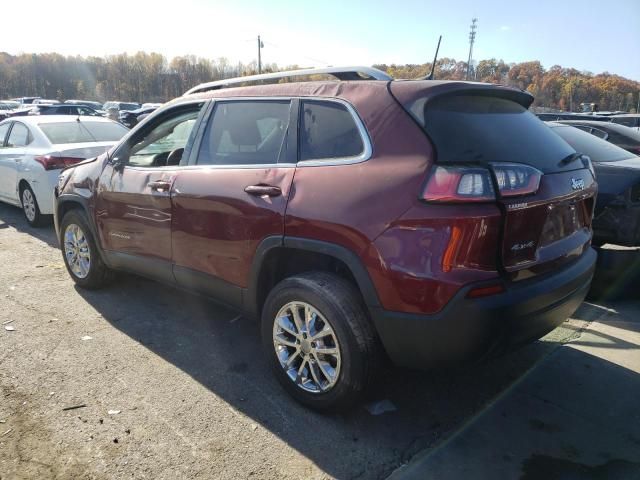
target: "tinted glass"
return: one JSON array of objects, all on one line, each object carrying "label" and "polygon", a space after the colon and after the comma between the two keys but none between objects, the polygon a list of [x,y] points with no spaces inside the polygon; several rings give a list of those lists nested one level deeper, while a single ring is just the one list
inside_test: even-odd
[{"label": "tinted glass", "polygon": [[12,147],[16,147],[25,146],[29,144],[29,132],[27,127],[20,123],[16,122],[11,130],[9,137],[7,146]]},{"label": "tinted glass", "polygon": [[344,105],[334,102],[310,101],[303,101],[301,108],[300,153],[300,160],[310,160],[352,157],[360,155],[364,149],[363,141],[353,117]]},{"label": "tinted glass", "polygon": [[39,127],[52,144],[82,143],[93,142],[116,141],[123,137],[128,131],[125,127],[120,124],[113,122],[99,122],[91,121],[79,122],[74,120],[69,122],[43,123],[39,124]]},{"label": "tinted glass", "polygon": [[514,162],[532,165],[544,172],[553,172],[563,168],[560,164],[561,160],[574,152],[572,148],[551,132],[549,128],[533,114],[518,103],[503,98],[469,95],[459,95],[437,98],[426,104],[418,102],[410,109],[419,121],[421,114],[413,109],[417,107],[423,109],[424,127],[435,145],[438,163],[468,162],[475,163],[502,162]]},{"label": "tinted glass", "polygon": [[1,125],[0,126],[0,147],[1,149],[4,145],[4,141],[10,125],[10,123],[6,123]]},{"label": "tinted glass", "polygon": [[588,155],[594,162],[607,162],[616,161],[632,157],[633,155],[621,148],[611,143],[598,138],[577,128],[566,126],[552,127],[552,131],[561,137],[578,152]]},{"label": "tinted glass", "polygon": [[285,155],[287,134],[290,114],[290,101],[242,101],[240,102],[220,102],[216,104],[213,116],[206,128],[197,162],[199,164],[233,165],[254,164],[275,164]]}]

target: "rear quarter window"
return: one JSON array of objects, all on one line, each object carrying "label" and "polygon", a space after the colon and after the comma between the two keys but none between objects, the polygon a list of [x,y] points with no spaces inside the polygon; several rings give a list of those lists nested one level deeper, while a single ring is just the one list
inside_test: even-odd
[{"label": "rear quarter window", "polygon": [[[426,104],[418,101],[410,109],[416,119],[423,120],[423,127],[433,142],[436,149],[438,163],[471,163],[512,162],[529,164],[546,173],[561,169],[559,161],[575,152],[570,146],[556,135],[540,120],[520,104],[504,98],[473,95],[449,95],[436,98]],[[424,111],[415,111],[419,107]]]},{"label": "rear quarter window", "polygon": [[364,152],[364,143],[356,122],[354,118],[345,105],[337,102],[321,101],[303,101],[301,105],[300,136],[300,161],[357,157]]}]

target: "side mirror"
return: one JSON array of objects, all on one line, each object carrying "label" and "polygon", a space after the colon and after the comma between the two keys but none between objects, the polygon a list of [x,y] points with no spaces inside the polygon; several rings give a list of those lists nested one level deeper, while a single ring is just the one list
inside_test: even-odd
[{"label": "side mirror", "polygon": [[122,156],[118,155],[119,156],[110,157],[108,161],[113,167],[115,171],[123,171],[125,164],[126,166],[126,162]]}]

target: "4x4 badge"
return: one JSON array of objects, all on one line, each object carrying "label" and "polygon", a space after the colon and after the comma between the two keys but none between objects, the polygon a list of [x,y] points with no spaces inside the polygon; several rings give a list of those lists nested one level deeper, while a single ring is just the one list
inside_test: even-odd
[{"label": "4x4 badge", "polygon": [[585,183],[583,179],[581,179],[571,178],[571,188],[574,190],[583,190],[585,187]]}]

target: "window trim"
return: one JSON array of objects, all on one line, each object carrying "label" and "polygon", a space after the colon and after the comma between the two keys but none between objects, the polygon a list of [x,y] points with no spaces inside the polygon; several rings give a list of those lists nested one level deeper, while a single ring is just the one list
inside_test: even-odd
[{"label": "window trim", "polygon": [[[202,103],[203,105],[198,114],[194,129],[199,129],[203,122],[203,119],[208,112],[212,102],[207,99],[197,99],[172,105],[159,109],[152,113],[153,117],[149,122],[146,121],[149,117],[143,120],[145,126],[139,129],[135,128],[131,130],[114,146],[112,151],[108,155],[108,160],[111,164],[119,162],[123,151],[130,148],[129,144],[133,139],[139,138],[141,130],[151,128],[147,132],[153,129],[166,120],[169,116],[182,110],[186,110],[195,105]],[[189,150],[188,139],[183,154],[189,160],[183,165],[161,166],[158,167],[131,165],[127,162],[122,164],[122,168],[133,169],[143,169],[146,171],[160,169],[181,169],[191,165],[191,158],[193,154],[193,147]],[[201,131],[197,130],[194,135],[193,146],[197,144],[199,132]]]},{"label": "window trim", "polygon": [[[250,168],[263,169],[272,168],[295,167],[298,156],[298,132],[299,128],[298,117],[298,113],[300,101],[299,97],[281,96],[248,96],[246,97],[231,97],[213,98],[211,104],[210,109],[202,122],[202,127],[196,140],[188,166],[228,169],[246,169]],[[216,106],[218,103],[239,102],[257,102],[255,101],[270,102],[281,102],[285,101],[290,103],[290,113],[287,140],[286,162],[257,164],[258,163],[234,164],[199,164],[197,163],[205,133],[209,123],[213,121]],[[290,128],[293,123],[295,128]]]},{"label": "window trim", "polygon": [[[333,166],[340,165],[347,165],[361,163],[370,159],[373,153],[372,144],[368,133],[361,118],[353,106],[346,100],[334,97],[302,97],[300,100],[301,105],[305,100],[319,103],[326,102],[338,103],[345,107],[348,112],[351,116],[355,123],[361,138],[363,145],[363,150],[358,156],[327,158],[323,158],[304,160],[298,160],[297,165],[301,167]],[[301,125],[300,117],[298,120],[298,129]]]}]

